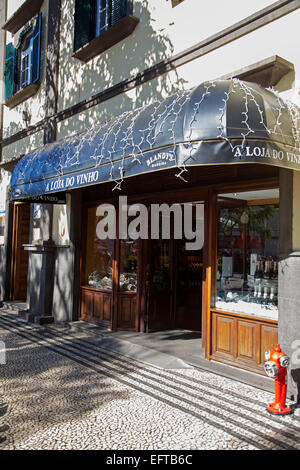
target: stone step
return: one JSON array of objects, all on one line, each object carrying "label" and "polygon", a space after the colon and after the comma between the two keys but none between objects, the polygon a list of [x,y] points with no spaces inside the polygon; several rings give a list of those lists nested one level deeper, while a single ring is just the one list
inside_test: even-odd
[{"label": "stone step", "polygon": [[6,310],[7,310],[15,312],[24,311],[28,310],[28,306],[26,302],[20,301],[2,301],[0,307]]}]

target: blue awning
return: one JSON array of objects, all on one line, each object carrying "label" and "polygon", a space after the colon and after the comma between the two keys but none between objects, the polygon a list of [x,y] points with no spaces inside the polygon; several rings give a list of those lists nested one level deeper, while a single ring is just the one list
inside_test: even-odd
[{"label": "blue awning", "polygon": [[11,183],[11,194],[13,200],[23,199],[27,197],[61,192],[115,180],[115,188],[119,188],[124,178],[174,167],[176,177],[188,179],[188,166],[224,164],[258,163],[300,170],[299,123],[299,111],[281,99],[275,92],[265,89],[258,85],[234,79],[206,82],[191,90],[179,92],[166,99],[121,115],[107,123],[95,125],[86,131],[45,146],[32,153],[25,156],[18,162],[12,174]]}]

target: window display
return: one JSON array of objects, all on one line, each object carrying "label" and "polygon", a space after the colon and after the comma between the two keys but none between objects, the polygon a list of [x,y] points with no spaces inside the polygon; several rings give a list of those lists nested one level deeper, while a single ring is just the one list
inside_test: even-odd
[{"label": "window display", "polygon": [[86,256],[85,277],[85,284],[96,289],[112,290],[112,264],[114,244],[114,240],[108,239],[102,240],[97,237],[96,230],[97,225],[104,216],[97,216],[96,213],[97,207],[92,207],[87,209],[88,213],[87,218]]},{"label": "window display", "polygon": [[278,250],[279,228],[279,190],[270,190],[261,192],[257,191],[219,195],[218,245],[217,262],[217,287],[216,308],[224,311],[277,320],[278,316]]},{"label": "window display", "polygon": [[119,287],[119,291],[124,292],[137,292],[137,268],[138,240],[120,240],[120,268]]}]

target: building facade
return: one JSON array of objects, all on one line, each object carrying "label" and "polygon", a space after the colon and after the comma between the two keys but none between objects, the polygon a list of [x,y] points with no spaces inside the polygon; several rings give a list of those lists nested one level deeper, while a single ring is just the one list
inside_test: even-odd
[{"label": "building facade", "polygon": [[[297,286],[300,272],[299,177],[299,75],[300,60],[297,43],[300,1],[211,2],[201,8],[197,0],[71,0],[1,1],[3,71],[0,222],[1,264],[1,300],[26,301],[28,308],[22,313],[28,320],[40,323],[86,320],[111,329],[124,329],[143,332],[179,328],[200,332],[207,359],[263,374],[264,353],[278,342],[293,359],[289,378],[290,394],[299,399],[300,365],[296,362],[300,330],[300,300]],[[126,217],[130,206],[143,204],[150,227],[153,206],[168,204],[172,214],[159,212],[158,226],[166,219],[176,226],[176,212],[182,217],[188,209],[202,241],[197,248],[186,249],[190,236],[142,236],[135,238],[120,232],[123,208],[119,195],[124,198]],[[118,232],[114,240],[100,238],[98,230],[104,215],[103,204],[115,214]],[[132,207],[129,222],[143,210]]]}]

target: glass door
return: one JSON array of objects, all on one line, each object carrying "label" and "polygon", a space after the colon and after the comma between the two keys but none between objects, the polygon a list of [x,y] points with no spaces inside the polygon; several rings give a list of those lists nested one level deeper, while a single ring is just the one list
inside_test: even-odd
[{"label": "glass door", "polygon": [[172,247],[172,241],[167,239],[161,239],[157,240],[149,240],[149,249],[148,253],[149,259],[148,288],[148,331],[159,330],[172,329],[174,325],[172,311],[172,287],[171,264],[171,259],[170,255]]},{"label": "glass door", "polygon": [[176,266],[175,270],[176,282],[176,294],[175,317],[175,327],[196,331],[201,331],[202,292],[203,272],[203,249],[195,251],[190,251],[185,248],[185,240],[178,240],[175,245],[176,249]]},{"label": "glass door", "polygon": [[119,278],[117,298],[118,298],[117,302],[117,328],[125,330],[135,330],[138,328],[137,321],[137,301],[138,281],[140,241],[139,240],[123,239],[119,241]]},{"label": "glass door", "polygon": [[184,217],[183,238],[174,242],[175,250],[174,256],[175,264],[174,268],[175,274],[175,327],[201,332],[202,303],[203,264],[204,236],[204,204],[202,201],[185,203],[182,211],[186,214],[188,210],[189,217]]}]

